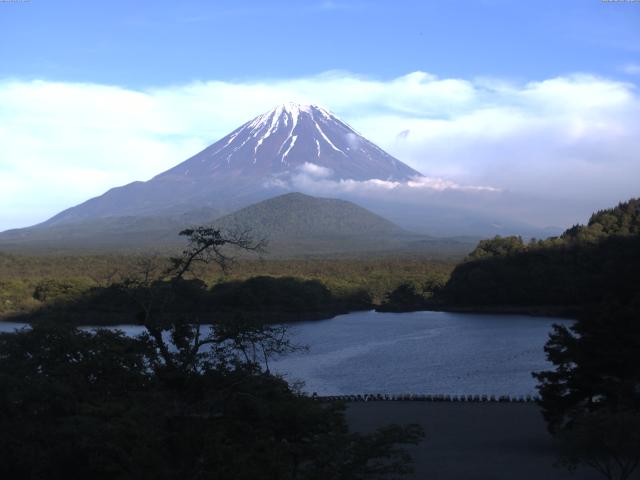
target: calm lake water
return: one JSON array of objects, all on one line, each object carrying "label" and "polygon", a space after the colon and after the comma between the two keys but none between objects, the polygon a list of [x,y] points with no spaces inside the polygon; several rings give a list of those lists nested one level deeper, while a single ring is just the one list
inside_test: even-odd
[{"label": "calm lake water", "polygon": [[[325,395],[376,393],[396,393],[522,395],[536,394],[535,383],[530,372],[550,368],[544,357],[543,347],[553,323],[570,324],[571,320],[512,315],[487,315],[437,312],[377,313],[372,311],[351,313],[326,320],[293,324],[289,327],[290,336],[295,343],[309,346],[309,351],[292,354],[272,361],[271,368],[291,381],[301,380],[305,382],[304,390]],[[130,334],[140,333],[143,327],[126,325],[118,327]],[[10,331],[22,325],[0,322],[0,331]]]}]

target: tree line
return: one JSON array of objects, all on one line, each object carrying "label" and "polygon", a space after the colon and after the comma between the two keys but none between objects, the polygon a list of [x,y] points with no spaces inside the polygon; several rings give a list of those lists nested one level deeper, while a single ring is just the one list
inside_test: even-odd
[{"label": "tree line", "polygon": [[[86,297],[93,297],[96,305],[96,317],[102,317],[105,308],[110,304],[126,303],[127,299],[109,287],[137,274],[145,263],[152,261],[159,265],[165,265],[168,261],[167,256],[133,256],[113,255],[77,256],[48,255],[34,256],[0,254],[0,317],[20,316],[56,305],[76,303],[87,306]],[[405,282],[419,287],[429,278],[444,283],[455,265],[452,261],[402,257],[362,259],[346,258],[320,259],[250,259],[243,257],[236,260],[233,268],[224,273],[209,264],[196,265],[192,276],[202,282],[202,297],[215,288],[227,289],[222,285],[231,281],[235,286],[254,277],[268,277],[276,279],[287,277],[295,278],[299,282],[311,281],[324,286],[336,302],[348,303],[350,297],[369,297],[374,305],[381,303],[387,293]],[[122,315],[118,322],[129,321],[130,314],[121,311]],[[117,316],[119,312],[112,312],[113,316]],[[270,282],[264,279],[257,282]],[[250,282],[247,288],[256,283]]]},{"label": "tree line", "polygon": [[633,199],[614,208],[597,212],[590,219],[587,225],[577,225],[567,230],[560,236],[542,240],[532,240],[526,244],[520,237],[498,237],[481,241],[468,258],[454,269],[449,280],[439,294],[439,300],[444,304],[485,306],[490,305],[557,306],[578,311],[586,311],[604,301],[630,302],[640,291],[640,200]]}]

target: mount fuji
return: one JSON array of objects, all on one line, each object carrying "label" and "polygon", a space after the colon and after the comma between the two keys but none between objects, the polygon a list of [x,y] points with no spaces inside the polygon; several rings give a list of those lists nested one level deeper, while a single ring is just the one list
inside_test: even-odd
[{"label": "mount fuji", "polygon": [[[35,226],[0,233],[0,247],[13,250],[25,248],[67,250],[142,249],[158,246],[175,246],[179,239],[176,233],[188,226],[213,223],[251,205],[260,205],[231,218],[245,220],[249,218],[262,225],[276,226],[272,231],[309,232],[309,225],[330,225],[332,234],[325,244],[326,249],[345,247],[345,238],[362,229],[357,245],[363,245],[362,237],[368,235],[381,241],[380,233],[392,238],[394,247],[408,239],[406,229],[423,234],[446,236],[483,236],[503,234],[543,235],[516,221],[507,222],[472,210],[476,197],[460,189],[442,190],[434,188],[416,199],[407,198],[413,187],[430,180],[419,172],[385,152],[328,111],[318,106],[286,103],[254,118],[187,160],[145,182],[139,181],[111,189],[102,195],[70,208]],[[355,202],[330,202],[326,199],[289,195],[296,191]],[[352,189],[353,185],[365,186],[364,192]],[[400,226],[389,229],[388,219]],[[277,202],[259,203],[282,196]],[[446,204],[453,197],[459,205]],[[282,215],[290,222],[284,227]],[[307,235],[316,242],[319,236]]]},{"label": "mount fuji", "polygon": [[104,194],[62,212],[43,223],[43,227],[111,217],[156,216],[183,214],[197,210],[208,209],[211,215],[226,213],[291,190],[289,180],[307,171],[331,180],[378,180],[406,181],[421,174],[385,152],[328,111],[318,106],[286,103],[254,118],[187,160],[145,182],[135,182],[109,190]]}]

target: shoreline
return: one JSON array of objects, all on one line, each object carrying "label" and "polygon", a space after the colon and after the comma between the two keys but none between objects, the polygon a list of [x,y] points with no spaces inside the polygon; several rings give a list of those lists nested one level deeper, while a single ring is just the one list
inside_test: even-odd
[{"label": "shoreline", "polygon": [[527,306],[515,305],[467,305],[427,304],[422,305],[418,308],[407,308],[388,306],[376,306],[375,311],[381,313],[407,313],[423,311],[477,314],[512,315],[523,315],[535,317],[553,317],[574,320],[584,311],[585,307],[575,306],[541,306],[531,305]]},{"label": "shoreline", "polygon": [[510,305],[470,306],[441,305],[427,310],[459,313],[482,314],[511,315],[524,315],[536,317],[555,317],[573,320],[577,317],[584,311],[584,307],[574,306],[538,306],[534,305],[528,306]]},{"label": "shoreline", "polygon": [[[199,324],[210,324],[217,320],[229,320],[235,318],[241,318],[248,321],[262,321],[266,324],[286,324],[325,320],[341,315],[360,312],[373,311],[372,307],[352,310],[341,308],[319,311],[297,312],[278,312],[242,311],[199,312],[192,315],[198,320],[193,322]],[[31,324],[46,321],[56,321],[70,323],[77,326],[101,326],[134,325],[143,326],[142,322],[136,321],[135,315],[95,311],[91,312],[47,312],[42,310],[33,312],[1,316],[0,323],[18,323]],[[80,318],[92,318],[92,322],[88,325],[80,320]]]},{"label": "shoreline", "polygon": [[[541,306],[515,306],[511,305],[487,306],[424,305],[419,308],[408,309],[392,308],[381,308],[378,304],[367,308],[349,310],[345,308],[308,312],[272,312],[240,311],[202,312],[195,316],[201,319],[194,323],[207,324],[213,323],[214,318],[227,320],[239,317],[251,321],[262,321],[266,324],[288,324],[332,319],[337,316],[360,312],[373,311],[381,313],[441,312],[484,315],[488,314],[499,315],[524,315],[534,317],[554,317],[572,320],[576,319],[584,309],[579,307]],[[51,316],[45,311],[0,316],[0,323],[21,323],[30,324],[48,320],[69,322],[78,326],[87,326],[84,322],[78,321],[78,317],[86,318],[92,317],[91,326],[144,325],[135,319],[135,315],[122,315],[117,313],[101,312],[65,312],[56,312]]]}]

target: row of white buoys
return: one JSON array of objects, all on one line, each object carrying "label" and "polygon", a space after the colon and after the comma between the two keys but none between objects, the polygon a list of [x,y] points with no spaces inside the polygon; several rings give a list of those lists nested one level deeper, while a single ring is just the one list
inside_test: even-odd
[{"label": "row of white buoys", "polygon": [[368,394],[346,395],[320,396],[315,393],[311,397],[319,401],[334,402],[332,401],[355,402],[380,401],[414,401],[437,402],[481,403],[530,403],[539,401],[540,397],[535,395],[517,396],[503,395],[499,396],[493,395],[459,395],[429,394]]}]

